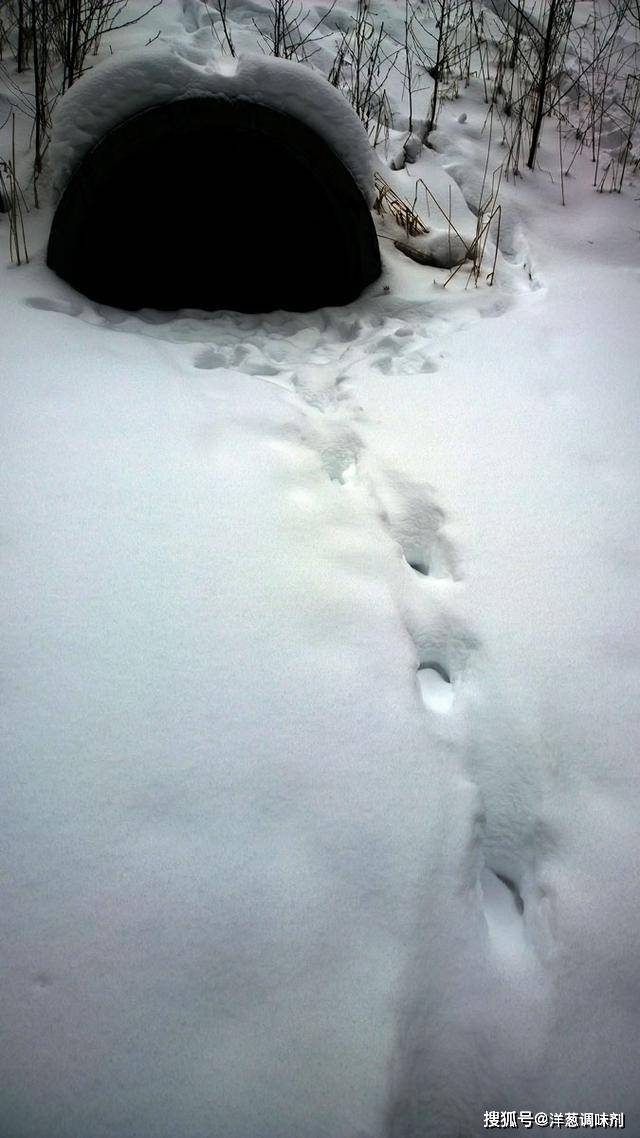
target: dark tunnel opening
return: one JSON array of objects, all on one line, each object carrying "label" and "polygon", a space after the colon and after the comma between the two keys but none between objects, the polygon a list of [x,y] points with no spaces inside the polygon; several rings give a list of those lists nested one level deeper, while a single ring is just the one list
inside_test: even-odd
[{"label": "dark tunnel opening", "polygon": [[211,97],[176,101],[147,110],[116,126],[87,154],[67,186],[53,219],[46,262],[56,273],[93,301],[131,310],[148,307],[167,311],[185,308],[266,312],[281,308],[295,312],[351,302],[381,274],[377,237],[368,205],[352,175],[324,140],[292,116],[246,100]]}]

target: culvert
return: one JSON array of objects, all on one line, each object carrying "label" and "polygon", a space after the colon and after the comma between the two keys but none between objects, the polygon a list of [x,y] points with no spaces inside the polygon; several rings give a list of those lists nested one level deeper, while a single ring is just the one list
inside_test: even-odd
[{"label": "culvert", "polygon": [[[86,109],[101,96],[96,84],[116,69],[105,64],[71,91],[54,148],[63,183],[50,234],[46,263],[59,275],[91,300],[125,309],[227,309],[245,312],[300,311],[350,303],[381,273],[380,255],[367,192],[367,151],[357,133],[363,130],[347,103],[325,80],[299,65],[251,57],[232,66],[232,74],[210,71],[204,80],[185,82],[184,69],[195,71],[190,61],[167,57],[164,84],[155,84],[165,100],[154,104],[154,75],[162,74],[161,60],[150,52],[153,73],[145,90],[138,73],[150,67],[146,56],[133,72],[134,97],[107,100],[106,114]],[[127,93],[126,62],[112,79]]]}]

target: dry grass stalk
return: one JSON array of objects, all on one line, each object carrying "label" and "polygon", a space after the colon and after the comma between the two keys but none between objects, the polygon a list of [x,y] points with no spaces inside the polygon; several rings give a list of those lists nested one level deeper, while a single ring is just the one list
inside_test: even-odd
[{"label": "dry grass stalk", "polygon": [[9,223],[9,249],[11,261],[19,266],[24,263],[28,263],[29,259],[24,228],[22,207],[28,208],[15,174],[15,116],[12,115],[12,156],[10,161],[0,159],[0,194],[5,205]]},{"label": "dry grass stalk", "polygon": [[388,213],[392,216],[397,225],[403,229],[408,238],[427,234],[429,230],[415,211],[414,207],[399,196],[377,171],[374,176],[377,195],[373,208],[381,217]]}]

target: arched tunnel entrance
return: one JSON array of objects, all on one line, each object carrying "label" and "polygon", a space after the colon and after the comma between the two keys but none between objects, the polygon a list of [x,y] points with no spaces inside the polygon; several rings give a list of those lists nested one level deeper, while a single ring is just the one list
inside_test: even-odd
[{"label": "arched tunnel entrance", "polygon": [[323,138],[294,116],[246,99],[211,96],[176,100],[143,111],[110,130],[85,156],[67,185],[54,216],[46,261],[57,274],[94,301],[130,310],[149,307],[164,310],[187,308],[265,312],[279,309],[306,311],[326,305],[343,305],[355,299],[381,272],[377,237],[368,205],[353,176]]}]

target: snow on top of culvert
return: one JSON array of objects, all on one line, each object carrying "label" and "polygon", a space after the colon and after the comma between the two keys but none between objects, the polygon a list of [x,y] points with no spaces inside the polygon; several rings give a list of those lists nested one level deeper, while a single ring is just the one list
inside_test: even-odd
[{"label": "snow on top of culvert", "polygon": [[67,92],[56,112],[51,150],[54,196],[58,198],[81,161],[107,132],[134,115],[159,105],[181,99],[216,96],[247,99],[291,115],[304,123],[326,141],[351,173],[368,202],[373,201],[372,151],[364,128],[345,98],[326,79],[306,65],[261,55],[245,54],[235,59],[215,57],[184,42],[167,45],[153,45],[141,51],[123,52],[95,67]]}]

